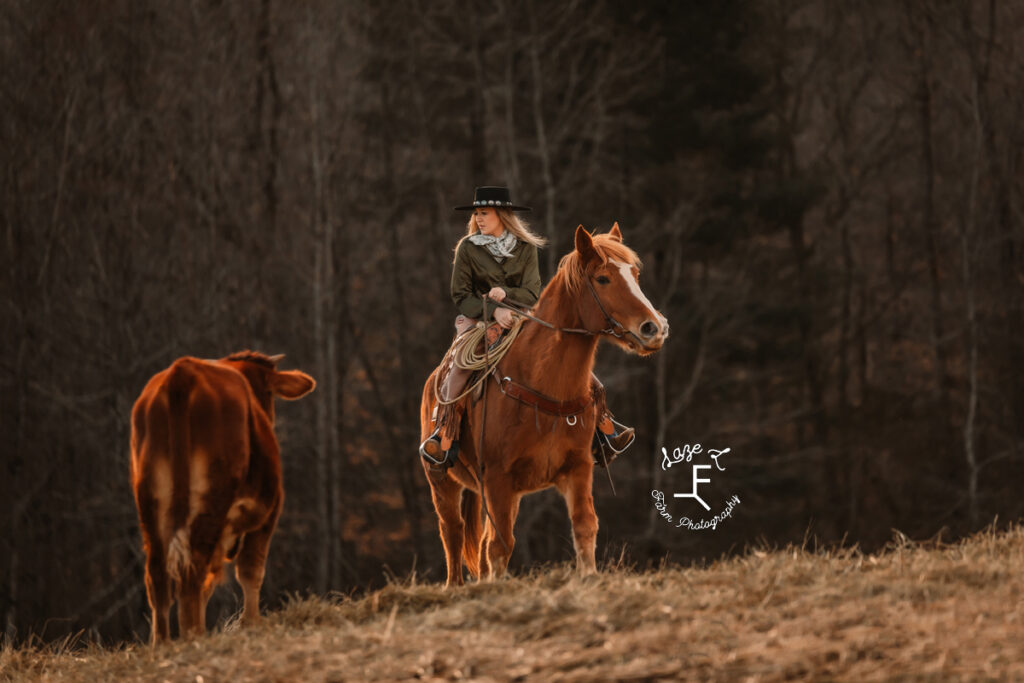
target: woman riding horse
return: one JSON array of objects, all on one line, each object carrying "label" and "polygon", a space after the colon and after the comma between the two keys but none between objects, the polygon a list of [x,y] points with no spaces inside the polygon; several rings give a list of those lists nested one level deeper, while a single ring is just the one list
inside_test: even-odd
[{"label": "woman riding horse", "polygon": [[[593,392],[592,371],[599,340],[603,339],[628,352],[646,357],[663,347],[669,332],[668,322],[653,306],[639,286],[640,259],[624,244],[617,224],[607,234],[592,235],[580,225],[575,234],[575,248],[560,261],[559,268],[543,291],[506,353],[485,359],[489,372],[481,377],[478,400],[467,402],[462,430],[462,449],[451,469],[439,474],[423,459],[446,557],[448,586],[464,584],[463,567],[479,579],[503,576],[515,544],[514,527],[522,497],[553,486],[563,496],[571,525],[578,569],[586,573],[596,571],[595,551],[598,522],[593,499],[593,436],[601,413]],[[426,439],[436,431],[432,410],[436,404],[441,367],[429,376],[423,390],[420,414],[421,438]],[[466,344],[477,344],[478,336],[474,333]]]},{"label": "woman riding horse", "polygon": [[[451,296],[459,312],[455,320],[456,340],[475,327],[484,313],[483,294],[494,303],[486,302],[486,317],[495,321],[497,326],[488,331],[486,344],[491,344],[500,332],[512,327],[515,315],[510,309],[495,305],[506,300],[527,308],[536,304],[541,288],[537,252],[547,241],[532,232],[527,224],[513,212],[532,210],[512,203],[508,187],[476,187],[473,204],[455,207],[456,211],[473,211],[467,223],[467,234],[457,243],[451,283]],[[435,430],[420,446],[421,455],[437,470],[444,471],[456,462],[458,454],[459,423],[464,407],[457,404],[444,406],[434,412]],[[627,448],[634,440],[634,429],[613,422],[604,404],[603,384],[592,375],[592,387],[601,412],[592,447],[596,464],[605,464]],[[452,364],[439,392],[439,399],[450,402],[462,392],[471,371]],[[446,433],[451,435],[451,445],[442,440],[441,428],[449,423]]]}]

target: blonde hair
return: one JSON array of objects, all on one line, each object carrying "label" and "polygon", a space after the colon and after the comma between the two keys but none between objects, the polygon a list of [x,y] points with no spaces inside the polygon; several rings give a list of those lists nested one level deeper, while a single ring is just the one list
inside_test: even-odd
[{"label": "blonde hair", "polygon": [[[531,230],[528,223],[522,219],[512,211],[507,209],[494,209],[504,229],[512,233],[519,241],[529,243],[539,248],[547,245],[547,240]],[[479,233],[479,229],[472,213],[467,221],[467,237]],[[492,207],[479,207],[483,208],[494,208]]]}]

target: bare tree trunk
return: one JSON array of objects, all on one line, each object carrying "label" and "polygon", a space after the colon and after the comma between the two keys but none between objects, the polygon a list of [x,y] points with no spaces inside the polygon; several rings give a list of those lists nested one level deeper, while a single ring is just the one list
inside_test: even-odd
[{"label": "bare tree trunk", "polygon": [[850,431],[849,376],[849,358],[850,349],[853,276],[853,259],[850,241],[848,221],[843,217],[839,217],[841,249],[843,266],[843,281],[840,306],[841,310],[838,358],[839,363],[837,388],[839,419],[839,441],[838,448],[841,476],[846,480],[845,488],[837,481],[837,491],[845,491],[846,498],[845,515],[842,526],[845,531],[853,533],[856,523],[857,478],[851,460]]},{"label": "bare tree trunk", "polygon": [[[402,261],[402,245],[401,236],[397,227],[398,219],[396,212],[392,211],[387,221],[389,238],[388,249],[389,266],[391,279],[390,290],[395,296],[394,307],[395,315],[390,324],[395,333],[395,351],[398,361],[398,376],[404,378],[412,377],[409,369],[412,363],[410,358],[409,317],[405,265]],[[410,519],[419,519],[419,488],[416,477],[418,468],[414,448],[400,449],[392,453],[397,471],[405,510]],[[416,392],[401,392],[397,402],[398,424],[403,426],[398,433],[405,435],[399,442],[414,444],[419,433],[417,405],[413,402],[420,397]],[[397,175],[394,160],[396,143],[389,123],[382,126],[382,143],[384,184],[387,196],[398,196]],[[390,88],[383,83],[381,96],[384,109],[389,110],[395,106]],[[412,540],[415,551],[419,553],[420,536],[417,530],[412,530]]]},{"label": "bare tree trunk", "polygon": [[[13,359],[14,375],[13,390],[7,395],[11,398],[16,427],[11,435],[10,453],[5,456],[4,473],[7,485],[3,491],[9,495],[9,506],[8,521],[10,532],[4,534],[0,542],[0,548],[5,548],[8,554],[6,572],[6,608],[2,618],[5,636],[12,642],[17,632],[17,613],[19,592],[18,579],[19,564],[20,508],[18,498],[11,494],[19,489],[19,473],[23,466],[24,430],[29,421],[27,411],[28,376],[25,370],[25,360],[30,347],[24,306],[29,302],[13,302],[17,313],[14,323],[16,331],[13,338],[21,340]],[[29,291],[17,293],[18,298],[29,296]],[[7,244],[13,244],[13,240],[9,240]]]},{"label": "bare tree trunk", "polygon": [[515,58],[517,50],[512,12],[511,2],[507,0],[501,6],[503,18],[505,47],[503,76],[504,104],[505,123],[504,167],[507,171],[507,181],[509,185],[516,194],[522,196],[522,191],[517,151],[515,123],[516,90],[515,67]]},{"label": "bare tree trunk", "polygon": [[[948,419],[949,387],[947,370],[948,366],[942,310],[941,283],[939,273],[938,227],[935,212],[934,188],[935,184],[935,169],[932,125],[933,121],[932,92],[928,65],[922,47],[919,63],[919,110],[921,130],[921,151],[924,177],[923,218],[925,245],[931,289],[932,329],[932,344],[936,360],[935,369],[935,386],[942,408],[943,420]],[[923,35],[924,29],[920,29],[922,33],[921,42],[925,41]]]},{"label": "bare tree trunk", "polygon": [[968,354],[968,385],[967,410],[962,431],[965,457],[968,465],[968,487],[967,491],[969,519],[973,530],[979,522],[978,495],[979,462],[975,451],[975,426],[978,402],[978,330],[975,297],[975,288],[972,264],[972,239],[976,230],[977,198],[983,148],[986,135],[981,106],[981,84],[978,69],[972,69],[972,82],[971,113],[973,117],[975,140],[965,217],[961,222],[960,238],[962,275],[964,285]]},{"label": "bare tree trunk", "polygon": [[[267,236],[276,237],[276,221],[278,201],[276,190],[276,184],[279,155],[277,132],[282,112],[282,103],[277,81],[276,70],[271,47],[271,0],[261,0],[257,37],[257,57],[259,65],[259,76],[257,80],[257,99],[256,106],[260,137],[266,136],[264,153],[265,165],[262,189],[265,203],[265,213],[268,229]],[[266,116],[270,120],[264,125],[265,99],[269,96],[269,112]]]},{"label": "bare tree trunk", "polygon": [[[698,385],[702,378],[706,358],[707,340],[711,323],[710,307],[705,307],[701,319],[701,326],[696,348],[694,361],[687,383],[681,392],[670,402],[668,396],[670,381],[668,369],[668,354],[657,354],[654,374],[655,390],[655,433],[654,446],[658,454],[663,446],[670,452],[674,448],[683,444],[666,444],[668,427],[682,416],[685,410],[691,405]],[[673,251],[669,256],[671,260],[671,272],[659,308],[664,311],[677,288],[683,269],[682,234],[671,240]],[[651,489],[661,490],[665,483],[665,473],[661,464],[661,459],[656,456],[651,479]],[[652,536],[659,521],[659,514],[652,504],[648,517],[647,534]],[[707,294],[708,265],[704,261],[701,288]]]},{"label": "bare tree trunk", "polygon": [[541,174],[544,191],[544,229],[550,246],[545,250],[548,274],[555,274],[559,250],[555,232],[554,215],[556,196],[556,190],[551,168],[551,155],[548,143],[544,117],[543,86],[545,79],[541,69],[539,53],[540,49],[534,2],[531,0],[528,7],[530,22],[529,57],[531,70],[532,90],[532,110],[537,139],[537,147],[541,165]]},{"label": "bare tree trunk", "polygon": [[489,171],[486,138],[486,111],[485,90],[487,83],[484,72],[482,48],[480,44],[480,36],[474,31],[473,42],[473,51],[476,82],[476,86],[471,94],[472,105],[470,115],[471,173],[475,183],[483,185],[489,183],[487,175]]},{"label": "bare tree trunk", "polygon": [[970,236],[973,231],[973,219],[976,194],[978,169],[976,165],[972,171],[971,190],[968,219],[964,222],[961,232],[961,246],[962,268],[965,290],[969,358],[968,363],[968,407],[963,429],[964,450],[969,472],[968,491],[969,517],[972,528],[978,524],[978,483],[979,467],[975,449],[975,424],[978,400],[978,335],[970,247]]},{"label": "bare tree trunk", "polygon": [[[19,555],[20,547],[17,540],[20,531],[16,528],[12,532],[11,548],[7,570],[8,579],[7,594],[8,604],[4,619],[4,628],[5,636],[8,642],[13,642],[17,634],[19,590],[18,579],[18,574],[20,570]],[[12,515],[12,522],[15,520]]]},{"label": "bare tree trunk", "polygon": [[[313,333],[316,352],[316,363],[320,373],[320,390],[333,395],[336,384],[336,371],[334,347],[333,304],[334,281],[333,262],[333,227],[325,215],[325,172],[321,149],[320,130],[320,107],[318,87],[315,82],[310,84],[310,155],[313,185],[312,209],[311,213],[316,241],[314,254],[313,295]],[[316,402],[317,443],[316,464],[317,479],[316,486],[317,516],[321,524],[321,545],[329,551],[317,553],[317,565],[315,575],[317,591],[326,592],[331,574],[331,549],[334,538],[330,477],[331,471],[329,460],[334,453],[331,447],[331,433],[336,422],[332,409],[332,403],[329,399]]]},{"label": "bare tree trunk", "polygon": [[990,80],[993,52],[997,46],[995,35],[998,26],[1005,26],[999,20],[996,0],[989,0],[987,7],[987,24],[981,45],[975,47],[972,14],[977,4],[967,3],[962,7],[964,28],[971,47],[971,58],[974,63],[978,81],[976,96],[976,115],[980,119],[984,136],[985,169],[988,180],[985,184],[990,190],[995,209],[994,223],[1000,287],[1005,297],[1001,333],[997,335],[996,352],[1001,358],[1004,367],[1013,368],[1011,372],[1001,373],[1000,392],[1008,398],[1010,415],[1024,415],[1024,374],[1018,369],[1021,352],[1021,333],[1024,328],[1024,294],[1019,284],[1020,273],[1024,271],[1021,231],[1014,202],[1019,193],[1014,191],[1015,180],[1019,175],[1020,145],[999,143],[994,115],[1006,106],[1004,94],[997,94],[995,104],[988,88],[996,79]]},{"label": "bare tree trunk", "polygon": [[892,287],[896,286],[895,267],[895,221],[894,216],[895,210],[895,202],[891,189],[887,199],[886,218],[885,248],[886,258],[886,272],[888,280],[888,284]]}]

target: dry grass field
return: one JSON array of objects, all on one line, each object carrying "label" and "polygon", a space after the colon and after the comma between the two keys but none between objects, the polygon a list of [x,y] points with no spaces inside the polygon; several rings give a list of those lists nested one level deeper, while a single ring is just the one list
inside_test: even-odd
[{"label": "dry grass field", "polygon": [[492,680],[583,681],[600,680],[1024,680],[1024,530],[1018,527],[1002,533],[984,533],[953,545],[894,542],[885,552],[869,556],[854,550],[815,552],[798,549],[753,552],[701,568],[670,568],[642,573],[612,568],[594,577],[580,578],[563,566],[495,583],[476,584],[450,591],[410,579],[362,597],[301,600],[267,616],[263,626],[249,629],[228,628],[199,640],[152,648],[138,643],[115,649],[61,645],[4,649],[0,654],[0,680],[88,681],[189,681]]}]

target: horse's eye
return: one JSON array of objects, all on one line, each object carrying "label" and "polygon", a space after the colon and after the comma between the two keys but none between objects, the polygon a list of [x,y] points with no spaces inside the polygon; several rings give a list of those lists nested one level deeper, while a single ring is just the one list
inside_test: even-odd
[{"label": "horse's eye", "polygon": [[607,277],[602,275],[597,277],[596,280],[599,284],[609,284],[611,280]]}]

